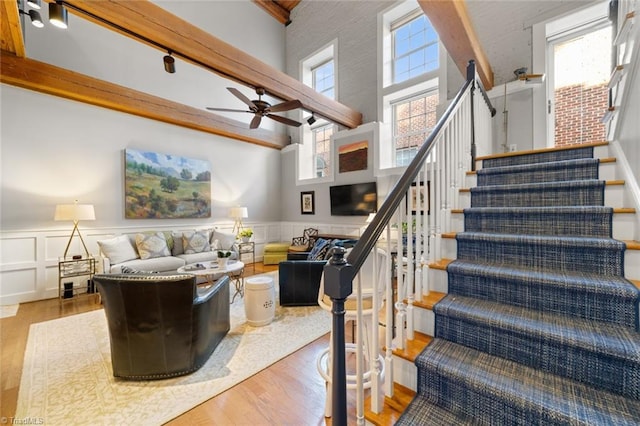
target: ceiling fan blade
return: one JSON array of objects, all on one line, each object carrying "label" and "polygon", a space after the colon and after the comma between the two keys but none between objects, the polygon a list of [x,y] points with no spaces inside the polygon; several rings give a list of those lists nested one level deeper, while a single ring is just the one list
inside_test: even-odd
[{"label": "ceiling fan blade", "polygon": [[291,100],[269,107],[268,110],[270,112],[280,112],[300,108],[302,107],[302,103],[298,100]]},{"label": "ceiling fan blade", "polygon": [[296,121],[288,118],[276,115],[270,114],[266,114],[267,117],[284,124],[297,127],[301,126],[302,123]]},{"label": "ceiling fan blade", "polygon": [[254,129],[259,127],[261,120],[262,116],[256,113],[250,124],[250,129]]},{"label": "ceiling fan blade", "polygon": [[258,109],[256,105],[248,98],[237,89],[232,87],[227,87],[227,89],[239,99],[246,104],[253,110],[254,109]]},{"label": "ceiling fan blade", "polygon": [[214,111],[236,112],[253,112],[251,111],[242,110],[236,109],[218,108],[210,107],[206,107],[207,110]]}]

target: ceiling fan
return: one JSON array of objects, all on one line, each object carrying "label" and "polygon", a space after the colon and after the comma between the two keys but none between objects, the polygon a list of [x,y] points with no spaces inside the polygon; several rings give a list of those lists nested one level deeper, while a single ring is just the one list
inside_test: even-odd
[{"label": "ceiling fan", "polygon": [[249,107],[249,110],[245,110],[221,108],[206,107],[207,110],[215,111],[238,112],[245,112],[255,114],[250,124],[250,129],[258,128],[260,124],[262,117],[266,117],[287,125],[299,127],[302,123],[288,118],[272,114],[273,113],[287,111],[302,107],[302,103],[298,100],[293,100],[282,102],[273,106],[260,98],[265,94],[264,88],[257,88],[256,92],[258,96],[258,100],[251,100],[248,98],[237,89],[229,87],[227,89],[234,95]]}]

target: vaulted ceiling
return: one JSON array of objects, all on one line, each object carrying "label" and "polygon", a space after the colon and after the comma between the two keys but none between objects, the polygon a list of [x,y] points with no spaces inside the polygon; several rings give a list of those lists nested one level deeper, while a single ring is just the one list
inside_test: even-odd
[{"label": "vaulted ceiling", "polygon": [[[304,109],[349,128],[357,127],[362,121],[362,114],[345,105],[321,95],[299,81],[213,36],[148,1],[113,0],[109,1],[66,0],[62,1],[73,14],[157,48],[161,47],[186,61],[253,88],[262,87],[270,94],[283,100],[299,99]],[[244,123],[81,74],[26,58],[17,2],[0,1],[1,48],[0,81],[9,84],[178,125],[269,147],[280,148],[288,144],[288,136],[268,131],[247,129]],[[419,0],[421,6],[437,28],[446,47],[463,73],[469,58],[475,58],[483,82],[489,89],[493,84],[492,70],[473,31],[464,2]],[[285,26],[291,19],[291,12],[301,0],[252,0]]]}]

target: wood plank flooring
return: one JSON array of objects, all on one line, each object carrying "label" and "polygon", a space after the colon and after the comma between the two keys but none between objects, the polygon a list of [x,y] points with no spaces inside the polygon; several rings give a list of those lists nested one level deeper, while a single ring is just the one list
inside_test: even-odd
[{"label": "wood plank flooring", "polygon": [[[189,425],[316,425],[331,424],[331,419],[324,418],[325,386],[316,369],[316,357],[328,344],[330,338],[327,334],[271,366],[225,392],[209,400],[167,423],[172,426]],[[0,319],[0,417],[11,417],[15,415],[24,355],[30,324],[103,308],[92,297],[64,304],[60,309],[57,299],[53,299],[21,304],[17,316]],[[355,424],[355,392],[348,391],[349,424]],[[266,265],[255,263],[255,274],[277,270],[277,265]],[[351,340],[351,327],[346,327],[347,339]],[[247,272],[254,272],[251,267]]]}]

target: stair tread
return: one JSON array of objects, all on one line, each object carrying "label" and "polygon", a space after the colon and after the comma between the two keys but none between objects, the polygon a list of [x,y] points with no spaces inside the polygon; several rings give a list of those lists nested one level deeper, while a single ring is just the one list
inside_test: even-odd
[{"label": "stair tread", "polygon": [[477,186],[469,189],[473,193],[503,191],[520,191],[530,189],[542,189],[556,187],[568,187],[572,189],[574,188],[585,187],[596,185],[619,185],[624,184],[624,180],[607,181],[592,179],[584,179],[586,180],[566,181],[559,181],[543,182],[519,184],[489,185],[481,186]]},{"label": "stair tread", "polygon": [[489,159],[501,158],[506,157],[513,157],[517,156],[535,154],[560,151],[588,147],[607,146],[609,143],[606,141],[599,141],[601,142],[586,143],[584,144],[555,147],[521,151],[493,154],[485,156],[477,157],[475,161],[481,161]]},{"label": "stair tread", "polygon": [[416,392],[398,383],[393,383],[393,396],[389,397],[385,396],[384,400],[384,404],[380,413],[375,413],[371,411],[371,397],[369,396],[365,401],[365,419],[374,425],[381,426],[393,425],[397,422],[403,412],[415,396]]},{"label": "stair tread", "polygon": [[632,281],[620,276],[604,276],[600,274],[577,271],[565,271],[557,272],[503,265],[497,266],[492,266],[482,263],[477,263],[470,260],[457,260],[448,263],[453,264],[452,269],[453,274],[460,271],[467,275],[485,276],[489,274],[498,278],[502,278],[508,280],[516,281],[520,278],[527,277],[534,282],[551,282],[553,286],[583,286],[583,280],[590,280],[598,285],[598,289],[602,291],[618,295],[623,294],[625,291],[631,295],[635,293],[631,288],[625,288],[628,283]]},{"label": "stair tread", "polygon": [[414,305],[425,309],[432,310],[434,305],[444,298],[446,295],[445,293],[434,291],[430,291],[429,295],[422,295],[421,300],[414,300]]},{"label": "stair tread", "polygon": [[[432,337],[420,332],[414,331],[414,339],[406,340],[406,347],[402,349],[394,348],[392,351],[393,355],[397,356],[413,363],[417,357],[424,349],[433,339]],[[382,350],[386,350],[386,346],[385,348]]]},{"label": "stair tread", "polygon": [[[447,376],[446,386],[455,381],[476,393],[488,396],[495,402],[495,406],[501,406],[500,400],[507,400],[520,409],[540,413],[539,403],[544,402],[543,414],[550,417],[563,424],[569,419],[579,424],[625,424],[636,425],[640,414],[640,401],[593,388],[581,383],[466,347],[441,339],[435,339],[415,362],[421,370],[427,368],[424,374],[429,375],[436,371],[438,376]],[[506,421],[502,418],[503,412],[488,412],[498,424]],[[442,393],[437,388],[435,392]]]},{"label": "stair tread", "polygon": [[430,269],[445,270],[446,270],[448,264],[452,262],[453,260],[454,259],[443,258],[442,259],[429,263],[428,266]]},{"label": "stair tread", "polygon": [[640,241],[630,240],[623,240],[626,245],[626,248],[629,250],[640,250]]},{"label": "stair tread", "polygon": [[[600,158],[599,161],[601,164],[608,163],[613,163],[617,162],[617,158],[613,157],[607,157],[605,158]],[[472,170],[474,171],[466,171],[466,175],[470,176],[475,175],[476,175],[478,171],[476,170]],[[483,157],[476,160],[484,159],[488,159],[488,157]]]},{"label": "stair tread", "polygon": [[486,324],[487,329],[494,327],[527,335],[529,339],[542,338],[546,340],[573,346],[640,364],[640,334],[634,330],[620,325],[604,323],[560,314],[543,312],[526,308],[462,296],[450,295],[439,303],[435,310],[437,314],[455,318],[461,318],[468,322]]},{"label": "stair tread", "polygon": [[[549,211],[565,209],[574,209],[581,208],[581,206],[568,206],[546,207],[538,207],[535,206],[531,207],[472,207],[464,209],[460,208],[451,210],[451,214],[463,214],[467,211],[494,211],[498,212],[502,210],[510,210],[517,209],[522,211],[535,210],[547,210]],[[612,208],[614,214],[636,214],[636,208],[623,207],[618,208]],[[603,207],[601,206],[595,206],[598,207]]]}]

